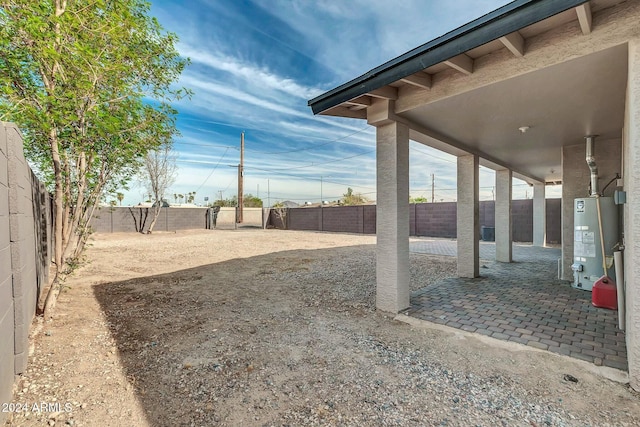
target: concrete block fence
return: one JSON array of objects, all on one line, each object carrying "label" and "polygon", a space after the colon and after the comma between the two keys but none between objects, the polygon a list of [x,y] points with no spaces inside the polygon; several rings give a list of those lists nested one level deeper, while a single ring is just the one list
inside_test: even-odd
[{"label": "concrete block fence", "polygon": [[[286,208],[286,227],[273,209],[270,213],[268,225],[279,229],[342,232],[368,234],[376,234],[376,205],[365,205],[363,206],[353,206],[298,208]],[[410,221],[410,235],[415,236],[455,238],[457,234],[456,218],[457,214],[457,204],[453,202],[435,203],[411,204],[409,209]],[[512,200],[513,241],[531,242],[533,238],[533,200]],[[548,243],[560,243],[561,235],[561,199],[546,199],[546,227]],[[495,227],[495,203],[491,201],[481,201],[479,206],[480,226]]]},{"label": "concrete block fence", "polygon": [[[154,227],[154,231],[173,231],[195,229],[231,229],[235,228],[236,208],[232,207],[223,207],[217,215],[215,228],[213,222],[213,209],[205,207],[169,207],[162,208],[157,221]],[[98,233],[135,232],[143,225],[142,230],[147,231],[152,219],[153,208],[133,206],[135,207],[102,207],[98,209],[90,224],[93,231]],[[243,208],[243,222],[241,226],[263,227],[263,208]]]},{"label": "concrete block fence", "polygon": [[[43,289],[49,281],[49,268],[53,253],[53,223],[51,199],[43,184],[39,182],[26,162],[23,152],[23,139],[17,127],[11,123],[0,122],[0,403],[11,401],[14,378],[25,370],[28,358],[28,339],[30,326],[36,312],[37,302]],[[0,413],[0,424],[7,415]]]}]

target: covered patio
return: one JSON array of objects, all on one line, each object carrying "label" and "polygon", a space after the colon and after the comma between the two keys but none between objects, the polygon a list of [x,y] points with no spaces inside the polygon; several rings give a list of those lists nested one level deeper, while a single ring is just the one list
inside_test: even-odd
[{"label": "covered patio", "polygon": [[[626,344],[630,384],[640,390],[640,284],[640,263],[634,262],[640,255],[640,198],[640,31],[640,0],[517,0],[406,53],[308,102],[314,113],[363,119],[376,128],[377,164],[377,309],[397,313],[408,310],[432,321],[449,323],[494,336],[612,366],[625,368],[623,337]],[[411,296],[409,284],[409,139],[457,156],[457,271],[459,278],[444,290],[426,290],[424,294]],[[615,208],[619,213],[619,247],[623,249],[626,322],[625,336],[614,328],[610,316],[590,307],[590,292],[569,288],[573,278],[572,263],[582,261],[578,248],[574,252],[574,198],[612,196],[614,189],[627,195]],[[560,279],[551,278],[535,294],[527,283],[539,282],[543,260],[515,262],[512,246],[512,178],[522,179],[533,187],[533,246],[545,247],[545,186],[562,183],[562,233]],[[479,235],[479,165],[495,170],[496,206],[495,254],[492,268],[482,269]],[[609,339],[617,354],[599,351]],[[584,147],[586,137],[596,135],[595,146]],[[494,312],[491,320],[481,318]],[[550,267],[557,278],[555,264]]]},{"label": "covered patio", "polygon": [[[557,260],[560,255],[560,249],[517,244],[513,246],[513,263],[495,263],[495,247],[494,243],[480,242],[481,276],[475,279],[461,278],[449,278],[411,293],[411,307],[400,312],[409,316],[458,329],[518,343],[583,360],[599,365],[627,371],[627,360],[625,334],[617,328],[617,312],[592,306],[590,293],[571,287],[568,282],[557,279]],[[437,239],[422,239],[410,243],[411,252],[418,253],[455,256],[456,241]]]}]

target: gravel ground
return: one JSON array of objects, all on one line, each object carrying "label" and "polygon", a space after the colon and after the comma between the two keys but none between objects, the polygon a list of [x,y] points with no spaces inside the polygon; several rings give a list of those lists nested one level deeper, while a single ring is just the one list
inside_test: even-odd
[{"label": "gravel ground", "polygon": [[[142,426],[465,426],[473,425],[562,426],[640,425],[640,406],[637,394],[623,384],[604,378],[609,371],[583,362],[521,346],[418,322],[404,323],[375,310],[375,236],[265,230],[162,233],[146,236],[123,234],[95,235],[85,262],[62,293],[53,317],[34,326],[34,349],[28,370],[17,385],[14,402],[32,409],[11,414],[9,425]],[[455,258],[411,254],[412,288],[417,289],[455,274]],[[34,402],[59,403],[44,411],[32,410]]]}]

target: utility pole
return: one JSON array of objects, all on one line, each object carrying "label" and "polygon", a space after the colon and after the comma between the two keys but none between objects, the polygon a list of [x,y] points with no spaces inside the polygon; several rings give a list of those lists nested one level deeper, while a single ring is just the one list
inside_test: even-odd
[{"label": "utility pole", "polygon": [[240,159],[240,163],[238,166],[238,206],[237,223],[243,223],[243,175],[244,153],[244,130],[241,134]]},{"label": "utility pole", "polygon": [[435,199],[434,195],[435,181],[435,175],[433,172],[431,175],[432,180],[431,187],[431,202],[434,203]]}]

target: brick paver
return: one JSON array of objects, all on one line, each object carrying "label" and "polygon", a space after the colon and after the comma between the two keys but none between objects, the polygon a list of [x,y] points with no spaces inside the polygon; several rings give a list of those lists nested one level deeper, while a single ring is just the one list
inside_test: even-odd
[{"label": "brick paver", "polygon": [[[533,247],[529,245],[513,245],[514,263],[495,263],[495,244],[481,242],[480,249],[481,265],[480,278],[473,279],[459,278],[448,278],[412,293],[410,308],[404,312],[410,316],[503,340],[510,341],[588,361],[597,364],[624,370],[628,369],[625,338],[624,333],[617,328],[617,312],[594,307],[591,303],[591,293],[572,288],[569,282],[557,279],[557,260],[561,255],[559,249]],[[411,252],[456,256],[456,241],[442,239],[411,241]]]}]

